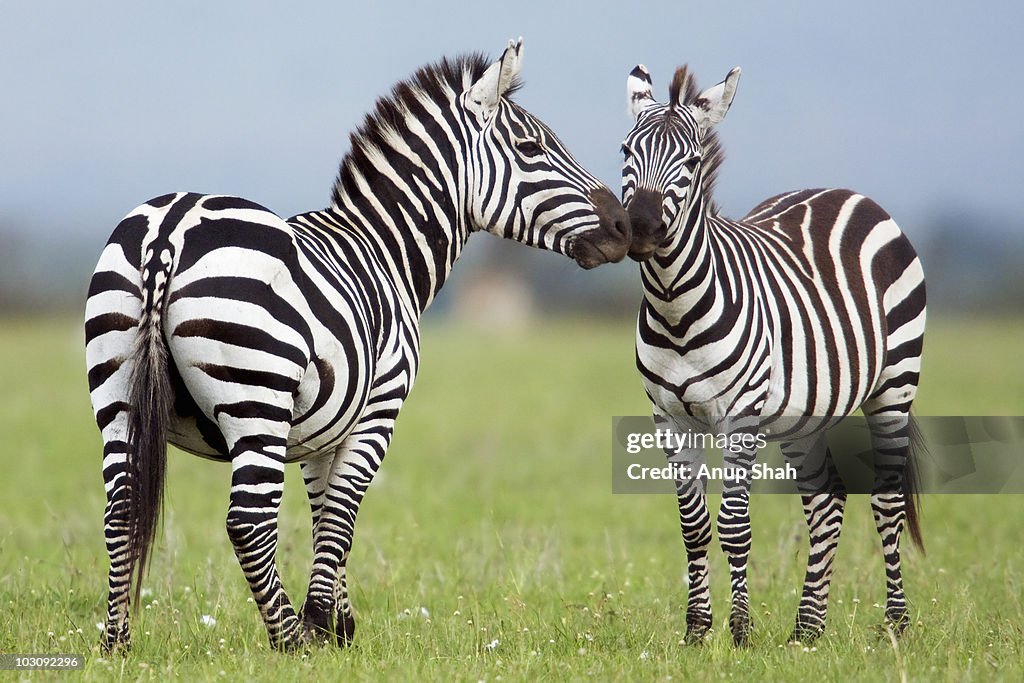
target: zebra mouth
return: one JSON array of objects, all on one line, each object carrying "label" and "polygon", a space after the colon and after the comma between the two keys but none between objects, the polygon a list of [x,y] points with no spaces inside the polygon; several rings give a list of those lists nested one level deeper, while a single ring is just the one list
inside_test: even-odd
[{"label": "zebra mouth", "polygon": [[657,250],[657,245],[643,248],[634,248],[630,250],[629,255],[630,259],[639,262],[646,261],[653,257],[653,256]]},{"label": "zebra mouth", "polygon": [[621,260],[621,256],[615,258],[604,250],[599,242],[580,237],[573,241],[569,249],[569,256],[574,259],[579,266],[586,270],[592,269],[600,265]]}]

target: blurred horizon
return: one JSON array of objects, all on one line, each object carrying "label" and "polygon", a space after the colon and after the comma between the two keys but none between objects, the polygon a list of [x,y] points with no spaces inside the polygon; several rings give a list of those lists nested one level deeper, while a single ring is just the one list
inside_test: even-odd
[{"label": "blurred horizon", "polygon": [[[984,8],[873,1],[832,8],[793,0],[760,7],[661,3],[640,8],[605,1],[578,6],[527,1],[474,14],[454,2],[400,8],[319,3],[287,8],[269,2],[127,6],[108,2],[62,6],[59,12],[34,4],[11,6],[0,32],[5,106],[0,115],[0,311],[82,310],[89,275],[110,232],[125,213],[155,195],[181,190],[236,194],[264,204],[283,216],[326,206],[338,163],[348,149],[347,139],[377,98],[420,66],[448,55],[477,51],[497,55],[509,37],[525,36],[524,88],[516,100],[548,123],[580,160],[618,194],[619,142],[632,125],[625,108],[625,77],[639,61],[651,69],[657,98],[664,99],[674,67],[689,62],[704,87],[714,84],[735,64],[744,68],[736,99],[720,130],[727,155],[715,197],[727,215],[739,217],[765,197],[799,187],[846,186],[869,195],[890,212],[918,248],[928,277],[930,302],[938,310],[1019,310],[1024,302],[1024,231],[1017,205],[1017,161],[1024,153],[1024,92],[1002,84],[1024,64],[1017,34],[1024,6],[1000,1]],[[641,295],[636,264],[619,264],[583,274],[564,258],[492,239],[474,238],[434,314],[485,315],[488,307],[505,306],[513,316],[555,311],[634,311]]]}]

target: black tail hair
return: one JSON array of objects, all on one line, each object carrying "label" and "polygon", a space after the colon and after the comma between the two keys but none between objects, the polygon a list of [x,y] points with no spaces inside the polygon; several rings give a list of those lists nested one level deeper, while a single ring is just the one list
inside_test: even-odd
[{"label": "black tail hair", "polygon": [[927,453],[927,447],[919,425],[913,415],[908,415],[909,445],[904,475],[902,479],[902,488],[905,500],[904,506],[907,528],[915,545],[924,553],[925,549],[920,524],[921,509],[919,492],[920,488],[920,478],[918,470],[918,463],[921,457]]},{"label": "black tail hair", "polygon": [[129,391],[128,468],[129,501],[128,556],[131,568],[129,578],[133,586],[133,607],[138,608],[142,580],[150,559],[150,550],[157,531],[163,500],[167,454],[167,438],[173,395],[168,367],[168,350],[162,330],[163,296],[159,289],[151,293],[152,304],[145,306],[139,325]]}]

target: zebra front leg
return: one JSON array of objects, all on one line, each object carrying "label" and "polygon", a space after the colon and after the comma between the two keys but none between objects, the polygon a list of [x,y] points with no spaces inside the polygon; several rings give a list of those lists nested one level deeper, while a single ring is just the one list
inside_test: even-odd
[{"label": "zebra front leg", "polygon": [[286,436],[263,435],[239,438],[232,447],[232,483],[226,528],[241,567],[266,626],[271,647],[280,650],[292,650],[304,644],[307,639],[281,582],[276,563],[278,532],[278,513],[284,487],[284,460]]},{"label": "zebra front leg", "polygon": [[711,543],[712,527],[706,500],[705,483],[697,479],[677,479],[676,484],[680,522],[687,558],[688,596],[686,615],[686,642],[701,643],[712,627],[712,612],[710,594],[708,559],[708,549]]},{"label": "zebra front leg", "polygon": [[[747,566],[751,545],[751,529],[749,513],[750,475],[755,456],[755,450],[745,445],[754,442],[752,433],[751,439],[742,441],[735,446],[738,450],[724,449],[724,464],[727,472],[732,471],[735,476],[727,476],[723,482],[723,493],[717,521],[720,544],[729,564],[731,589],[731,607],[729,624],[735,645],[748,644],[752,627],[747,580]],[[729,430],[730,439],[743,432],[747,430]]]},{"label": "zebra front leg", "polygon": [[[709,578],[708,551],[711,542],[712,526],[706,499],[706,478],[697,477],[698,468],[704,461],[704,450],[699,448],[681,448],[677,450],[665,449],[668,462],[678,465],[677,472],[686,474],[675,479],[680,525],[686,551],[688,594],[686,613],[686,643],[697,644],[702,642],[713,626]],[[672,421],[654,406],[654,420],[656,428],[668,431],[681,431],[674,427]]]},{"label": "zebra front leg", "polygon": [[827,447],[826,434],[822,432],[801,441],[781,444],[781,450],[798,472],[797,479],[809,535],[809,546],[806,573],[794,628],[788,642],[810,642],[821,636],[825,627],[831,579],[842,526],[846,497],[840,477]]},{"label": "zebra front leg", "polygon": [[[314,560],[306,600],[302,610],[304,626],[313,633],[330,634],[333,627],[337,646],[348,646],[354,638],[355,621],[347,590],[346,565],[353,540],[355,523],[360,504],[386,452],[392,433],[393,419],[381,418],[380,413],[373,413],[372,423],[357,428],[337,450],[328,467],[318,466],[316,475],[320,483],[327,482],[318,494],[319,515],[314,528]],[[316,486],[310,487],[307,482],[312,507]]]}]

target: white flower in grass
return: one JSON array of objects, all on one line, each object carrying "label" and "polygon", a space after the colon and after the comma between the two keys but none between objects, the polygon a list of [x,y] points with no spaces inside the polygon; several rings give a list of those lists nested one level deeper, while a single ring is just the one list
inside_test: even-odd
[{"label": "white flower in grass", "polygon": [[141,599],[142,598],[147,598],[151,596],[152,596],[152,589],[148,588],[142,588],[140,592]]},{"label": "white flower in grass", "polygon": [[103,631],[104,629],[104,625],[102,622],[98,622],[95,624],[98,630]]},{"label": "white flower in grass", "polygon": [[649,653],[647,650],[643,650],[640,654],[639,657],[641,660],[645,660],[649,659]]},{"label": "white flower in grass", "polygon": [[430,619],[430,612],[424,606],[420,606],[419,610],[420,614],[420,616],[426,619]]},{"label": "white flower in grass", "polygon": [[500,640],[496,638],[490,642],[485,645],[484,648],[487,651],[492,651],[496,649],[500,644]]},{"label": "white flower in grass", "polygon": [[210,615],[205,614],[201,616],[200,622],[205,626],[212,629],[216,624],[216,619]]}]

